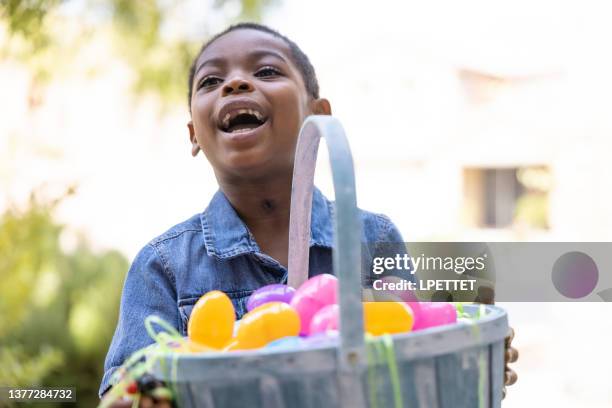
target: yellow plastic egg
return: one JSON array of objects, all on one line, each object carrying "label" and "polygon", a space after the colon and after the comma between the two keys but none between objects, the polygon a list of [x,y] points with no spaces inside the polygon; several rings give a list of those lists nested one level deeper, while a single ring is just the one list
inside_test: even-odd
[{"label": "yellow plastic egg", "polygon": [[226,348],[227,350],[248,349],[253,349],[262,347],[272,341],[283,337],[292,336],[298,336],[300,329],[300,320],[296,311],[289,304],[282,302],[269,302],[253,309],[243,317],[238,328],[234,342]]},{"label": "yellow plastic egg", "polygon": [[364,321],[365,331],[375,336],[386,334],[391,334],[407,332],[412,329],[414,322],[413,312],[408,305],[402,302],[363,302],[364,314]]},{"label": "yellow plastic egg", "polygon": [[178,347],[174,348],[174,351],[178,353],[194,353],[211,352],[218,351],[218,349],[209,347],[200,343],[195,342],[191,340],[187,339],[185,342],[181,343]]},{"label": "yellow plastic egg", "polygon": [[220,291],[211,291],[202,296],[195,305],[192,311],[188,324],[188,336],[191,341],[216,349],[220,349],[224,347],[232,337],[235,318],[235,312],[232,302],[226,294]]}]

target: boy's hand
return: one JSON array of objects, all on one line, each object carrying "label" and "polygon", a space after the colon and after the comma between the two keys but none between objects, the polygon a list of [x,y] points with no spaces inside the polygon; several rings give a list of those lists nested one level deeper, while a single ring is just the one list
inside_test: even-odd
[{"label": "boy's hand", "polygon": [[508,364],[512,363],[517,361],[519,356],[518,350],[510,346],[514,337],[514,329],[510,328],[509,335],[505,339],[505,363],[504,382],[504,386],[502,390],[502,397],[505,398],[506,394],[506,387],[512,385],[517,381],[518,377],[515,371],[509,368]]}]

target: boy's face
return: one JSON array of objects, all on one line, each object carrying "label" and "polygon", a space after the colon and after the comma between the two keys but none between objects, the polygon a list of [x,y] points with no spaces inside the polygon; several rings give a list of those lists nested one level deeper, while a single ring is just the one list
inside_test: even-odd
[{"label": "boy's face", "polygon": [[291,52],[289,47],[283,40],[266,33],[250,29],[238,29],[224,35],[209,45],[196,61],[191,103],[192,119],[188,125],[195,154],[200,147],[212,165],[218,178],[228,181],[233,179],[260,178],[292,170],[297,135],[305,117],[313,113],[329,113],[329,104],[324,100],[315,100],[308,95],[301,73],[290,58]]}]

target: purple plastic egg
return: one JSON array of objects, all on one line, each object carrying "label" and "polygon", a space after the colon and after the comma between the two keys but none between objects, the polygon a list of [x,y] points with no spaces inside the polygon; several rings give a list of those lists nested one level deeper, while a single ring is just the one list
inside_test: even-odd
[{"label": "purple plastic egg", "polygon": [[310,336],[297,336],[285,337],[272,341],[265,346],[266,349],[288,350],[293,349],[303,349],[313,347],[322,347],[337,344],[339,337],[338,331],[334,330],[327,330],[329,331],[320,332]]},{"label": "purple plastic egg", "polygon": [[257,307],[266,303],[275,301],[289,304],[291,301],[296,290],[289,286],[282,284],[270,284],[262,287],[253,292],[247,301],[246,307],[248,311],[250,311]]}]

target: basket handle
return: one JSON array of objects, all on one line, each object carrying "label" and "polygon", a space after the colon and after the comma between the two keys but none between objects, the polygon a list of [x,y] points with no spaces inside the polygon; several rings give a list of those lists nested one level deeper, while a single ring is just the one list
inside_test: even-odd
[{"label": "basket handle", "polygon": [[326,140],[332,173],[335,195],[333,268],[339,280],[338,293],[340,316],[340,344],[339,353],[340,368],[346,375],[342,377],[347,398],[352,399],[356,398],[355,394],[351,395],[359,385],[353,382],[359,379],[354,375],[363,364],[364,354],[363,309],[361,295],[361,236],[362,228],[357,207],[353,161],[348,142],[340,122],[331,116],[315,115],[308,117],[303,124],[298,137],[294,165],[292,188],[289,239],[288,268],[288,284],[297,288],[308,279],[309,263],[311,211],[315,165],[321,136]]}]

